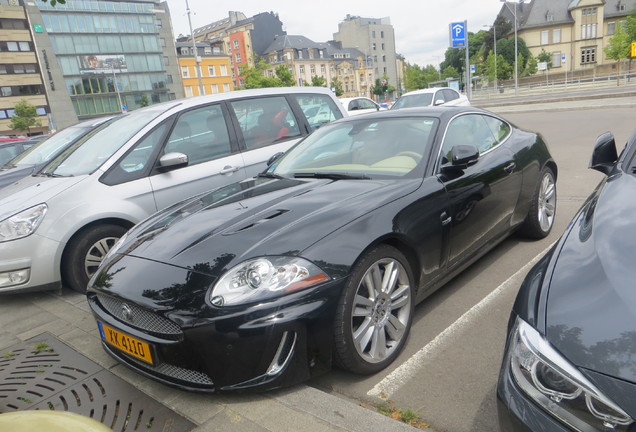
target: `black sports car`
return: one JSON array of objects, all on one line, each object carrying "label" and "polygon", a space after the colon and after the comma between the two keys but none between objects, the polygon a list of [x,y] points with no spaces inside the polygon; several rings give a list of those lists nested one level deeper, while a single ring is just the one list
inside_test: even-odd
[{"label": "black sports car", "polygon": [[613,135],[609,133],[599,137],[589,166],[607,175],[583,205],[559,241],[528,274],[521,287],[512,312],[507,344],[497,390],[499,419],[502,431],[636,431],[636,293],[630,268],[634,265],[634,253],[636,197],[636,132],[618,158]]},{"label": "black sports car", "polygon": [[98,322],[105,349],[123,363],[162,382],[204,391],[238,389],[257,386],[272,388],[299,382],[336,364],[355,373],[372,373],[383,369],[397,357],[409,334],[414,306],[516,229],[533,238],[544,238],[551,230],[555,216],[557,167],[540,135],[519,130],[490,112],[472,108],[443,107],[383,112],[349,118],[320,128],[272,163],[262,175],[184,201],[153,216],[136,226],[112,249],[89,284],[88,300]]}]

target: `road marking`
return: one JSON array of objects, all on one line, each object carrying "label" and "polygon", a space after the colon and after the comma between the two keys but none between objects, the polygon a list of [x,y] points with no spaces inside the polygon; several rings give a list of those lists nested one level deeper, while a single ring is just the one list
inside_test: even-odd
[{"label": "road marking", "polygon": [[477,317],[479,313],[489,305],[494,299],[511,286],[518,286],[518,283],[513,284],[520,275],[527,273],[530,268],[555,244],[553,243],[539,254],[479,302],[470,309],[410,358],[373,387],[366,395],[387,398],[388,398],[406,383],[411,380],[418,370],[420,366],[433,351],[444,344],[446,340],[469,325],[470,321]]}]

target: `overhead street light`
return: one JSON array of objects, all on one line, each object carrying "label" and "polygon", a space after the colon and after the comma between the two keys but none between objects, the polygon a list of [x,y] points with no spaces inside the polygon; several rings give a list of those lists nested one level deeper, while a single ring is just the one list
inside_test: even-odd
[{"label": "overhead street light", "polygon": [[498,87],[497,82],[497,77],[498,79],[497,72],[497,44],[496,31],[496,27],[495,25],[489,26],[491,25],[484,25],[484,27],[493,28],[494,40],[493,44],[494,48],[494,70],[495,74],[494,81],[494,88],[496,91]]},{"label": "overhead street light", "polygon": [[514,74],[515,82],[515,94],[518,89],[518,53],[517,30],[517,3],[513,2],[514,6],[514,10],[511,10],[509,4],[506,0],[500,0],[500,2],[503,2],[510,11],[513,12],[514,18],[514,32],[515,54],[514,64],[515,68]]}]

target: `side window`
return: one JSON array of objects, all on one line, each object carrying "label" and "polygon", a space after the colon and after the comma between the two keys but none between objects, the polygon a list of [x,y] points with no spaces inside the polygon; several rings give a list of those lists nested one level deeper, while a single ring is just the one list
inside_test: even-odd
[{"label": "side window", "polygon": [[289,138],[300,136],[300,129],[289,105],[285,97],[281,97],[258,98],[231,102],[231,105],[237,118],[248,150],[268,146],[276,142],[280,142]]},{"label": "side window", "polygon": [[509,124],[493,117],[488,116],[484,116],[484,119],[490,128],[497,144],[505,140],[509,135],[511,131],[511,128]]},{"label": "side window", "polygon": [[314,95],[307,94],[303,95],[293,95],[293,96],[300,106],[305,116],[312,131],[327,123],[334,121],[343,117],[341,112],[338,108],[333,99],[326,95]]},{"label": "side window", "polygon": [[177,152],[188,155],[189,165],[200,163],[228,155],[232,153],[230,140],[225,119],[220,105],[211,105],[185,112],[178,119],[172,131],[165,148],[164,153]]},{"label": "side window", "polygon": [[5,146],[1,148],[0,149],[0,164],[3,164],[9,161],[18,155],[18,144],[13,144],[15,145]]},{"label": "side window", "polygon": [[360,110],[359,105],[357,100],[353,100],[349,102],[347,109],[349,111],[358,110],[359,108]]},{"label": "side window", "polygon": [[478,148],[480,154],[494,147],[498,142],[495,138],[489,125],[486,121],[485,116],[477,114],[461,115],[452,120],[447,129],[441,151],[442,165],[451,161],[451,149],[457,145],[472,145]]},{"label": "side window", "polygon": [[459,98],[459,94],[453,90],[448,89],[444,89],[443,91],[444,97],[446,102],[458,99]]},{"label": "side window", "polygon": [[442,103],[446,103],[447,102],[447,98],[446,100],[443,90],[440,90],[435,93],[433,104],[436,105],[438,105]]},{"label": "side window", "polygon": [[374,105],[371,101],[364,99],[359,99],[358,102],[360,106],[361,109],[375,109],[377,108],[375,104]]},{"label": "side window", "polygon": [[156,151],[162,144],[168,127],[169,122],[165,122],[157,127],[136,143],[136,145],[111,168],[100,181],[108,185],[120,184],[147,176],[152,166],[149,166],[154,162]]}]

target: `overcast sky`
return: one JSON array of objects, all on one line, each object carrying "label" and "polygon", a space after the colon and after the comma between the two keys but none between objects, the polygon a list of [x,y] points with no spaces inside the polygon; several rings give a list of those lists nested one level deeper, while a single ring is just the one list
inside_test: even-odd
[{"label": "overcast sky", "polygon": [[[397,53],[404,55],[407,62],[424,66],[431,64],[438,66],[444,58],[444,53],[449,45],[449,23],[467,20],[469,32],[475,32],[485,29],[484,25],[491,25],[502,6],[500,0],[349,0],[240,0],[233,2],[227,2],[206,0],[188,0],[191,13],[192,25],[195,29],[228,16],[229,8],[242,12],[248,17],[264,12],[271,11],[278,14],[288,35],[302,35],[316,42],[323,42],[333,39],[333,33],[338,32],[338,24],[343,21],[347,14],[369,18],[380,18],[389,17],[395,32],[396,46]],[[190,34],[186,9],[186,0],[167,0],[170,9],[175,37]]]}]

